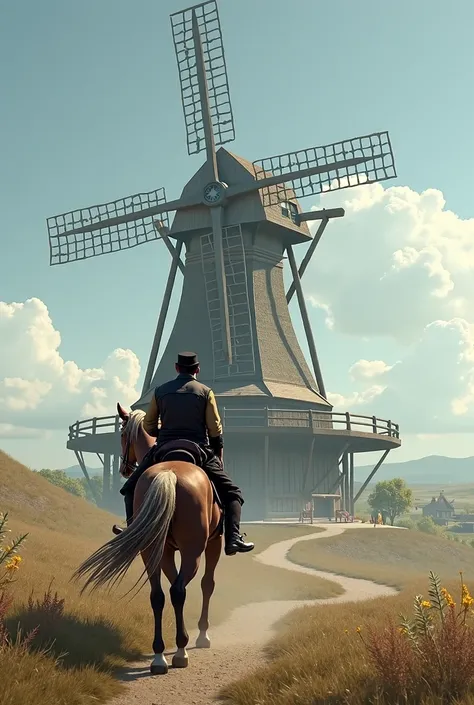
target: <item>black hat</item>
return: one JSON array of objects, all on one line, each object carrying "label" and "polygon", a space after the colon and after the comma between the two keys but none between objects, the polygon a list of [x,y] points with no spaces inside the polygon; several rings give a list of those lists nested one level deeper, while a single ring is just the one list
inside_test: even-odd
[{"label": "black hat", "polygon": [[178,358],[177,363],[179,367],[186,368],[191,368],[195,367],[199,365],[198,358],[196,354],[197,353],[185,351],[187,352],[182,352],[178,354]]}]

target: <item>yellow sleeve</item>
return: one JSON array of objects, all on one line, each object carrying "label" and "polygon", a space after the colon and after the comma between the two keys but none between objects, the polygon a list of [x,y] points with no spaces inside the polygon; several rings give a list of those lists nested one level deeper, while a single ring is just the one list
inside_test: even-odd
[{"label": "yellow sleeve", "polygon": [[143,420],[143,428],[148,434],[157,438],[158,432],[159,410],[154,393],[153,396],[148,407],[146,414]]},{"label": "yellow sleeve", "polygon": [[210,438],[221,436],[223,430],[215,396],[212,390],[211,390],[208,397],[205,414],[206,425]]}]

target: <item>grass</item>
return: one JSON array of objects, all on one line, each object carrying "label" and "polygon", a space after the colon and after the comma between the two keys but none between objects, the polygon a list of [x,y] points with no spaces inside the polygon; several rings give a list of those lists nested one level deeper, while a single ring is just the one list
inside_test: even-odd
[{"label": "grass", "polygon": [[[16,670],[9,663],[14,654],[0,658],[0,682],[10,681],[9,699],[1,702],[5,703],[45,705],[51,702],[87,705],[114,693],[118,686],[108,672],[150,650],[153,626],[147,588],[132,599],[121,597],[142,572],[141,562],[137,561],[119,589],[109,594],[102,591],[80,597],[78,586],[69,582],[70,576],[82,560],[111,536],[110,528],[117,518],[54,486],[0,451],[0,511],[9,511],[9,527],[14,534],[29,533],[22,555],[23,560],[14,589],[15,600],[10,622],[12,632],[18,622],[25,630],[40,624],[40,630],[34,642],[39,650],[46,648],[49,653],[21,653],[23,673],[21,683],[10,676]],[[309,599],[339,595],[341,588],[332,582],[269,567],[253,561],[249,554],[229,559],[223,555],[216,573],[216,589],[211,606],[211,626],[221,621],[238,605],[266,600]],[[314,526],[249,525],[245,528],[260,551],[275,542],[319,530]],[[26,607],[31,591],[40,601],[53,580],[52,587],[65,602],[64,614],[51,620],[42,608],[30,610]],[[201,607],[200,580],[198,575],[187,591],[186,620],[190,629],[195,627]],[[164,618],[164,632],[168,647],[173,645],[174,624],[168,600]],[[48,684],[42,684],[43,674],[52,674],[54,659],[65,653],[53,679],[48,676]],[[28,700],[28,687],[35,696],[34,700]],[[34,674],[34,683],[27,684]]]},{"label": "grass", "polygon": [[[267,665],[223,690],[222,699],[233,705],[366,705],[398,705],[395,699],[381,697],[377,690],[374,666],[356,631],[360,626],[362,636],[372,632],[382,636],[391,616],[397,622],[399,613],[411,613],[415,594],[427,594],[428,573],[431,569],[445,578],[448,589],[454,592],[459,589],[452,579],[462,567],[465,572],[467,582],[474,577],[474,551],[441,538],[407,531],[406,530],[377,529],[351,529],[343,535],[298,543],[290,550],[289,558],[297,563],[351,577],[367,578],[400,588],[399,595],[358,603],[308,607],[292,613],[283,621],[281,633],[266,647]],[[442,700],[430,695],[417,698],[407,701],[419,705],[442,705]],[[464,705],[474,705],[474,695],[467,695],[457,702]]]},{"label": "grass", "polygon": [[430,569],[447,579],[462,569],[468,579],[474,577],[474,550],[467,546],[423,533],[401,529],[375,528],[351,529],[345,533],[331,537],[297,543],[290,550],[288,558],[295,563],[345,576],[370,579],[381,584],[402,588],[428,573]]}]

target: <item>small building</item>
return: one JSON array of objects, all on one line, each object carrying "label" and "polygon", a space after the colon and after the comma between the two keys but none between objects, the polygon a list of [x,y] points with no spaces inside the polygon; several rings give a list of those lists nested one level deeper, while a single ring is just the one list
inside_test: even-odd
[{"label": "small building", "polygon": [[445,524],[454,517],[455,512],[453,504],[454,504],[454,499],[450,502],[448,501],[443,492],[441,492],[438,498],[434,497],[432,498],[431,502],[422,509],[423,516],[431,516],[435,522],[441,524]]}]

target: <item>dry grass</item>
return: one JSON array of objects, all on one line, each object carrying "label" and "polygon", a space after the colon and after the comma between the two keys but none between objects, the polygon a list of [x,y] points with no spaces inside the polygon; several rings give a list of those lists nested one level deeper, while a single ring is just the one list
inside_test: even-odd
[{"label": "dry grass", "polygon": [[[147,588],[132,599],[121,597],[133,584],[142,571],[139,561],[116,592],[79,596],[79,586],[69,583],[70,577],[81,561],[111,536],[110,529],[115,517],[52,485],[0,451],[0,510],[10,512],[9,525],[14,534],[29,533],[22,555],[23,561],[15,588],[15,599],[10,628],[20,622],[25,630],[40,625],[35,643],[39,649],[49,647],[48,656],[21,654],[23,673],[21,684],[11,684],[9,698],[5,703],[45,705],[50,702],[91,703],[117,689],[107,672],[150,650],[153,622]],[[335,583],[264,566],[244,555],[233,558],[223,556],[217,571],[215,593],[211,607],[211,619],[214,624],[224,619],[234,607],[251,602],[273,599],[309,599],[340,594],[341,588]],[[306,534],[312,529],[307,526],[272,526],[250,525],[245,527],[260,551],[276,541]],[[64,614],[52,620],[43,608],[27,609],[27,602],[32,590],[40,601],[53,579],[52,589],[65,601]],[[186,616],[190,629],[196,625],[201,605],[200,582],[198,576],[187,591]],[[168,603],[164,618],[164,632],[169,646],[173,645],[174,623]],[[54,659],[65,652],[60,667],[41,693],[43,675],[52,673]],[[11,671],[2,655],[0,681]],[[35,693],[34,701],[27,696],[29,686]],[[69,690],[71,694],[70,700],[60,700]],[[36,683],[29,684],[29,674]]]},{"label": "dry grass", "polygon": [[418,579],[421,575],[426,576],[430,570],[448,579],[462,570],[468,579],[474,577],[474,549],[457,543],[419,532],[378,527],[374,529],[351,529],[340,535],[295,544],[289,552],[289,559],[298,564],[346,576],[370,579],[376,582],[400,588]]},{"label": "dry grass", "polygon": [[[224,701],[236,705],[367,705],[395,705],[404,701],[381,695],[374,665],[356,630],[360,626],[362,634],[384,635],[390,617],[398,624],[400,613],[411,614],[415,594],[427,594],[429,569],[449,579],[447,586],[455,595],[460,585],[454,581],[461,567],[468,576],[474,576],[474,550],[438,538],[409,531],[378,529],[352,529],[339,536],[296,544],[290,551],[290,558],[301,564],[347,576],[366,578],[402,588],[399,596],[358,603],[304,608],[293,613],[284,620],[282,632],[267,647],[268,665],[225,689],[222,695]],[[442,705],[444,701],[437,696],[413,694],[408,702],[419,705]],[[458,703],[474,705],[474,695],[465,695]]]}]

